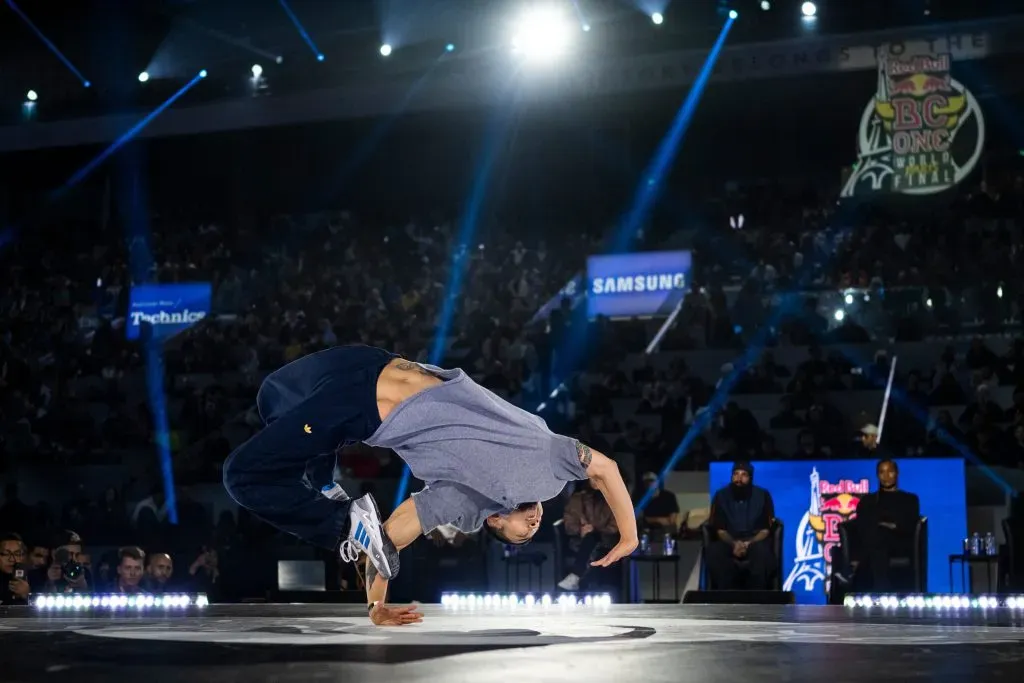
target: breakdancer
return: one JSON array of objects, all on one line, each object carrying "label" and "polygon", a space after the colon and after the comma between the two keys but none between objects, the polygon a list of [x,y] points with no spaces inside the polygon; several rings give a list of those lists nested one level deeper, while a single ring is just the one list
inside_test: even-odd
[{"label": "breakdancer", "polygon": [[[279,529],[319,546],[338,551],[343,559],[354,563],[365,552],[368,606],[372,622],[385,626],[419,622],[423,616],[413,607],[390,607],[385,604],[388,581],[399,573],[398,551],[440,526],[451,525],[466,533],[484,528],[504,542],[518,545],[530,541],[540,526],[543,502],[558,495],[569,481],[589,479],[608,501],[620,532],[620,542],[594,566],[607,566],[631,553],[638,544],[633,505],[615,462],[574,439],[552,433],[541,418],[515,407],[471,380],[464,372],[411,362],[384,350],[366,346],[342,346],[315,353],[288,364],[267,377],[258,392],[257,406],[266,427],[230,455],[223,469],[224,486],[237,503]],[[394,450],[426,486],[399,506],[383,525],[371,494],[352,501],[334,485],[337,448],[357,441]]]}]

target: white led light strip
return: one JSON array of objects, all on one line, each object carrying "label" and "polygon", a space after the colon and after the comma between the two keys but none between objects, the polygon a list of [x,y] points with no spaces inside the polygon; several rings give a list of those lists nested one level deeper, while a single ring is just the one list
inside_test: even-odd
[{"label": "white led light strip", "polygon": [[527,594],[520,596],[516,594],[481,594],[443,593],[441,599],[441,605],[446,608],[455,609],[464,608],[468,609],[483,608],[549,607],[553,606],[566,607],[606,607],[612,604],[611,596],[607,593],[587,595],[578,595],[561,594],[554,598],[548,594],[544,594],[539,597],[532,594]]},{"label": "white led light strip", "polygon": [[196,607],[202,608],[209,604],[206,594],[174,594],[157,596],[149,595],[133,595],[113,594],[107,595],[72,594],[68,595],[39,595],[32,602],[36,608],[46,610],[124,610],[167,609]]},{"label": "white led light strip", "polygon": [[898,608],[922,610],[982,610],[1003,608],[1014,610],[1024,610],[1024,595],[1006,596],[977,596],[958,594],[934,595],[875,595],[849,595],[844,598],[844,606],[848,608],[875,608],[894,609]]}]

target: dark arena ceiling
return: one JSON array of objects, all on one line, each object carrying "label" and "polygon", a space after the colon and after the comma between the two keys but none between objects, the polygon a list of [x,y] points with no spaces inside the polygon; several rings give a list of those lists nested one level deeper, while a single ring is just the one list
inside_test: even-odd
[{"label": "dark arena ceiling", "polygon": [[[31,0],[5,0],[0,6],[0,123],[16,123],[29,89],[39,94],[39,120],[67,119],[155,106],[202,69],[209,70],[209,83],[188,93],[175,107],[210,100],[253,95],[246,81],[253,64],[260,64],[266,77],[266,95],[317,89],[414,73],[432,67],[449,44],[453,46],[450,68],[472,69],[474,64],[493,58],[505,47],[510,15],[531,4],[531,0],[198,0],[82,0],[54,3]],[[534,4],[563,4],[591,28],[586,40],[603,56],[710,47],[730,9],[740,14],[729,38],[730,44],[792,39],[807,31],[800,20],[802,0],[769,0],[764,10],[761,0],[545,0]],[[1017,0],[966,2],[962,0],[819,0],[815,32],[825,35],[988,18],[1022,11]],[[26,16],[81,75],[77,76],[24,20]],[[289,8],[324,58],[320,62],[287,13]],[[394,53],[384,60],[378,50],[384,42],[394,45]],[[653,26],[651,13],[663,12],[664,24]],[[137,78],[144,69],[151,77],[143,88]]]}]

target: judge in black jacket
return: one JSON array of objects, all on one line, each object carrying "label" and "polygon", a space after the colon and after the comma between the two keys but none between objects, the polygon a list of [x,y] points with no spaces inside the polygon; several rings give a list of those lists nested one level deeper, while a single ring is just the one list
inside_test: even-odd
[{"label": "judge in black jacket", "polygon": [[878,591],[893,590],[889,559],[893,557],[910,557],[913,552],[914,535],[920,516],[920,502],[917,495],[898,489],[898,465],[893,459],[883,458],[878,463],[876,471],[879,482],[878,490],[863,497],[859,502],[853,528],[856,536],[853,557],[858,564],[856,573],[858,587]]}]

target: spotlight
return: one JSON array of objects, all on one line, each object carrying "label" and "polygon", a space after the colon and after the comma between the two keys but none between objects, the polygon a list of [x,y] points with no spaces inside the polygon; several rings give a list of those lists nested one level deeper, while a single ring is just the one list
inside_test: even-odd
[{"label": "spotlight", "polygon": [[549,6],[531,10],[522,16],[516,24],[512,40],[512,51],[525,59],[536,62],[550,61],[561,56],[569,50],[576,33],[577,24],[556,7]]},{"label": "spotlight", "polygon": [[258,64],[254,64],[251,68],[252,77],[255,79],[259,79],[263,72],[262,66]]},{"label": "spotlight", "polygon": [[844,298],[845,303],[848,305],[852,305],[854,301],[854,298],[852,294],[848,293],[847,293]]},{"label": "spotlight", "polygon": [[37,101],[38,97],[37,93],[33,90],[29,90],[26,95],[27,101],[32,102]]},{"label": "spotlight", "polygon": [[656,12],[651,15],[652,22],[656,25],[661,25],[664,20],[663,14]]},{"label": "spotlight", "polygon": [[585,32],[589,32],[591,30],[591,26],[588,24],[583,24],[582,26],[582,30]]},{"label": "spotlight", "polygon": [[140,83],[144,83],[148,81],[150,77],[150,75],[145,71],[141,71],[138,76],[138,80]]},{"label": "spotlight", "polygon": [[450,43],[446,45],[446,51],[450,53],[454,51],[455,49],[455,45],[451,43]]},{"label": "spotlight", "polygon": [[207,70],[204,69],[199,72],[200,79],[201,78],[206,78],[208,74],[207,75]]},{"label": "spotlight", "polygon": [[280,55],[275,58],[275,62],[278,64],[282,64],[283,62],[283,56],[280,56]]},{"label": "spotlight", "polygon": [[91,86],[91,82],[87,80],[83,82],[83,87],[88,88],[92,87]]},{"label": "spotlight", "polygon": [[316,57],[317,61],[322,62],[324,61],[325,57],[325,55],[321,53],[318,53]]},{"label": "spotlight", "polygon": [[384,43],[386,44],[381,45],[380,50],[380,54],[385,57],[390,56],[393,50],[392,45]]},{"label": "spotlight", "polygon": [[764,11],[767,11],[771,9],[771,2],[768,0],[761,0],[760,4],[760,8]]},{"label": "spotlight", "polygon": [[728,17],[733,20],[734,20],[738,18],[738,12],[735,10],[730,10],[728,14]]},{"label": "spotlight", "polygon": [[802,4],[801,9],[802,14],[806,17],[811,17],[815,16],[817,12],[817,8],[815,3],[809,1]]},{"label": "spotlight", "polygon": [[838,322],[842,322],[845,317],[845,312],[841,309],[837,309],[834,313],[834,319]]}]

